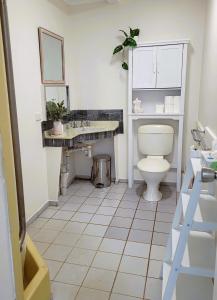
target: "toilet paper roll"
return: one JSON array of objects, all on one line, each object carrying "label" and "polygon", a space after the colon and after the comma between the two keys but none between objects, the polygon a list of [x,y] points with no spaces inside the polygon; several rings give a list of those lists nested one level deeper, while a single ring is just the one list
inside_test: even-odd
[{"label": "toilet paper roll", "polygon": [[179,114],[180,112],[180,103],[181,97],[179,96],[175,96],[173,97],[174,105],[174,113]]},{"label": "toilet paper roll", "polygon": [[170,113],[174,113],[174,102],[173,98],[175,97],[172,96],[165,96],[165,113],[172,114]]}]

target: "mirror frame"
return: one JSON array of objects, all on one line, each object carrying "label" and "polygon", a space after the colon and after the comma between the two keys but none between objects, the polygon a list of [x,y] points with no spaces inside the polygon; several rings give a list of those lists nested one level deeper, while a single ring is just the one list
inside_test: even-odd
[{"label": "mirror frame", "polygon": [[[40,59],[41,73],[41,78],[42,84],[65,84],[65,67],[64,48],[64,38],[52,32],[41,27],[38,28],[39,44]],[[48,35],[50,36],[60,41],[61,41],[62,59],[62,80],[45,80],[44,77],[44,57],[43,48],[42,35],[44,34]]]}]

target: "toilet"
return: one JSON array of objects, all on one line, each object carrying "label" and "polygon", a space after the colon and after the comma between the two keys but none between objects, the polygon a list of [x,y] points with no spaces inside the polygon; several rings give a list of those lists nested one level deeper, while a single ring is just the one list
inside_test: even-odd
[{"label": "toilet", "polygon": [[138,146],[140,153],[147,157],[142,159],[138,162],[137,166],[143,177],[147,185],[147,189],[143,195],[144,199],[148,201],[153,202],[161,200],[162,196],[159,190],[160,183],[163,179],[170,168],[170,164],[164,157],[172,152],[173,146],[174,130],[171,126],[167,125],[162,125],[155,124],[151,125],[143,125],[138,128]]}]

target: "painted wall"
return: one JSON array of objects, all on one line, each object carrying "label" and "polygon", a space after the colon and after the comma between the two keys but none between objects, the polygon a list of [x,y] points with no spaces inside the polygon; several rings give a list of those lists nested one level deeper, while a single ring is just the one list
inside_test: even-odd
[{"label": "painted wall", "polygon": [[208,126],[217,136],[217,86],[216,82],[217,78],[217,20],[217,1],[213,0],[208,0],[207,13],[206,28],[205,35],[204,48],[203,63],[201,81],[200,103],[199,110],[199,120],[204,126]]},{"label": "painted wall", "polygon": [[39,54],[38,35],[37,29],[40,26],[50,30],[63,36],[66,27],[65,22],[65,14],[45,0],[19,0],[21,1],[7,0],[8,4],[10,28],[14,72],[16,95],[20,138],[23,179],[27,219],[44,205],[48,200],[47,172],[46,155],[46,150],[42,146],[41,122],[35,122],[35,113],[43,114],[44,106],[41,91],[41,82]]},{"label": "painted wall", "polygon": [[185,153],[191,143],[190,129],[195,126],[195,122],[198,116],[198,107],[203,41],[203,37],[205,18],[205,7],[206,1],[202,0],[163,0],[125,0],[118,4],[91,10],[77,14],[73,14],[70,18],[68,28],[72,35],[70,40],[71,44],[71,58],[69,79],[71,88],[71,104],[72,108],[86,109],[124,109],[125,130],[125,134],[119,137],[120,167],[119,174],[122,179],[127,179],[127,73],[120,68],[120,63],[118,58],[112,58],[112,53],[113,49],[119,42],[119,36],[118,29],[125,29],[129,26],[141,28],[140,42],[180,39],[190,39],[191,43],[189,54],[186,100],[185,139],[184,143]]}]

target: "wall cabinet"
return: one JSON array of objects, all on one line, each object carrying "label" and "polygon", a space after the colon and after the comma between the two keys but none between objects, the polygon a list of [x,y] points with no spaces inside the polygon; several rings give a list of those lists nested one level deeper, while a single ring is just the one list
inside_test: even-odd
[{"label": "wall cabinet", "polygon": [[171,45],[148,47],[139,47],[133,50],[133,88],[136,89],[172,88],[176,88],[181,87],[182,81],[183,52],[183,45],[179,44],[180,45]]}]

